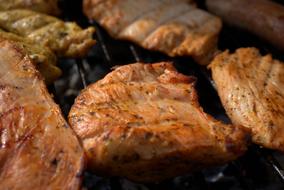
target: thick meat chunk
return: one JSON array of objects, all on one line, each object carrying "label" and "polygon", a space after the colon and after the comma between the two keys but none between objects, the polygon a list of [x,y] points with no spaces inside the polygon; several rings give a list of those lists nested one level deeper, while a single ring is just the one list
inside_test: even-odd
[{"label": "thick meat chunk", "polygon": [[87,87],[76,100],[69,115],[70,124],[81,139],[89,160],[90,167],[98,174],[124,176],[132,180],[143,182],[158,181],[200,169],[211,165],[222,164],[235,159],[246,151],[246,132],[242,127],[224,124],[204,113],[197,100],[197,96],[194,86],[195,79],[178,73],[170,63],[145,64],[137,63],[120,67],[109,74],[103,79]]}]

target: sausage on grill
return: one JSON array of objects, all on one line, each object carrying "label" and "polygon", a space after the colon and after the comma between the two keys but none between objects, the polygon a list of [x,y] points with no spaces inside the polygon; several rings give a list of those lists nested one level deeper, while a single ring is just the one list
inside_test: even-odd
[{"label": "sausage on grill", "polygon": [[33,10],[35,11],[53,15],[59,15],[60,11],[58,7],[58,0],[0,0],[0,11],[10,10],[14,9],[18,9],[20,8]]},{"label": "sausage on grill", "polygon": [[249,31],[266,40],[275,46],[284,51],[284,6],[276,3],[271,0],[207,0],[206,2],[209,10],[222,18],[226,22],[230,24],[244,29]]}]

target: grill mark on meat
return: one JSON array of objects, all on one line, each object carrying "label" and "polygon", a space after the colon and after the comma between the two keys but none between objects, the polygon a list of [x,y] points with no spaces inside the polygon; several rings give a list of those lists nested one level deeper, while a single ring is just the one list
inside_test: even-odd
[{"label": "grill mark on meat", "polygon": [[[162,25],[167,22],[179,16],[180,15],[182,15],[188,11],[189,11],[194,8],[192,7],[187,6],[184,4],[179,4],[173,3],[173,5],[169,4],[168,6],[166,3],[165,7],[161,7],[157,10],[154,10],[143,16],[127,26],[125,28],[118,36],[121,38],[129,39],[127,38],[131,37],[130,38],[134,35],[137,35],[135,41],[138,43],[142,43],[147,37],[151,35],[152,31],[153,32]],[[158,20],[154,20],[156,21],[155,25],[147,29],[149,30],[143,33],[143,37],[139,37],[142,33],[139,34],[135,33],[133,34],[129,33],[123,34],[128,30],[133,30],[132,28],[138,23],[142,21],[142,22],[148,19],[155,19],[159,18]],[[180,7],[181,11],[177,11],[173,14],[171,15],[166,13],[169,12],[173,8],[172,6]],[[152,15],[150,14],[154,14],[154,15]],[[157,15],[155,15],[155,14],[159,14]]]},{"label": "grill mark on meat", "polygon": [[[96,0],[84,0],[84,11],[90,20],[96,20],[101,26],[105,28],[112,37],[124,40],[128,40],[136,43],[143,47],[143,48],[164,53],[170,56],[192,56],[194,60],[201,64],[206,65],[217,51],[217,40],[222,24],[220,19],[200,9],[196,8],[195,4],[191,1],[156,1],[153,9],[148,5],[154,3],[150,0],[131,1],[133,8],[129,8],[129,3],[122,0],[113,1],[107,0],[100,6],[96,6]],[[123,6],[124,3],[128,5]],[[136,9],[138,13],[134,12]]]}]

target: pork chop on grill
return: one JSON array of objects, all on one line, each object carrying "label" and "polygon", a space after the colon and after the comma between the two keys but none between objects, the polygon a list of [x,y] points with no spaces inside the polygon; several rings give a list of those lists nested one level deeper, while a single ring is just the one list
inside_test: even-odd
[{"label": "pork chop on grill", "polygon": [[69,114],[69,122],[82,141],[88,158],[90,168],[99,175],[123,176],[135,181],[144,182],[155,182],[213,165],[223,164],[235,159],[246,151],[246,130],[239,126],[228,125],[216,120],[202,110],[199,104],[194,84],[195,78],[186,76],[177,72],[172,64],[163,62],[155,64],[144,64],[138,63],[119,67],[104,78],[83,90],[76,100]]},{"label": "pork chop on grill", "polygon": [[75,134],[64,119],[59,108],[54,102],[48,92],[40,75],[36,70],[33,64],[23,49],[16,44],[8,41],[0,41],[0,140],[0,190],[20,190],[24,189],[31,190],[50,189],[54,190],[58,189],[63,190],[79,189],[80,185],[84,159],[83,154],[83,150]]},{"label": "pork chop on grill", "polygon": [[274,149],[284,151],[284,63],[277,60],[273,59],[271,55],[262,56],[256,48],[241,48],[231,55],[227,50],[216,57],[210,66],[217,89],[222,102],[228,114],[235,125],[241,125],[251,129],[254,142],[265,147]]},{"label": "pork chop on grill", "polygon": [[27,38],[35,43],[47,46],[56,54],[61,57],[69,57],[73,58],[82,57],[86,55],[91,47],[95,44],[95,40],[93,40],[92,36],[94,32],[94,28],[90,27],[84,30],[75,23],[71,22],[64,22],[57,18],[43,14],[28,10],[20,9],[13,10],[5,11],[0,11],[0,28],[6,31],[14,33],[23,37]]},{"label": "pork chop on grill", "polygon": [[84,11],[89,19],[97,21],[100,25],[106,29],[111,36],[118,39],[129,40],[138,44],[146,49],[158,51],[162,52],[170,56],[192,56],[199,64],[208,64],[210,61],[217,48],[218,35],[221,29],[221,20],[218,18],[198,8],[193,4],[185,0],[134,0],[136,1],[128,0],[84,0],[83,3]]}]

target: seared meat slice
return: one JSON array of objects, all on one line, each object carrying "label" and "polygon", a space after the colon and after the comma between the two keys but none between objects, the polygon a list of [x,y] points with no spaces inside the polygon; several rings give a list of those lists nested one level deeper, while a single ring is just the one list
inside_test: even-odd
[{"label": "seared meat slice", "polygon": [[47,46],[59,56],[64,57],[81,57],[86,55],[89,49],[93,46],[95,42],[92,38],[94,32],[94,28],[90,27],[84,30],[81,29],[77,24],[70,22],[63,22],[62,20],[43,14],[35,12],[29,10],[25,10],[17,9],[18,10],[4,11],[0,12],[0,27],[4,30],[8,31],[27,38],[36,43]]},{"label": "seared meat slice", "polygon": [[258,50],[254,48],[239,48],[233,55],[226,51],[216,57],[210,66],[212,69],[213,78],[216,84],[219,95],[226,110],[235,125],[242,125],[252,130],[254,142],[265,147],[284,151],[284,64],[279,61],[272,58],[271,55],[261,56]]},{"label": "seared meat slice", "polygon": [[199,9],[194,5],[185,0],[158,0],[154,1],[150,0],[138,0],[134,1],[126,0],[119,0],[115,1],[109,0],[84,0],[84,11],[90,20],[95,20],[106,29],[111,36],[118,39],[129,40],[138,44],[147,49],[158,51],[168,54],[170,56],[192,56],[199,64],[208,64],[214,53],[216,52],[218,35],[222,26],[220,19],[204,11]]},{"label": "seared meat slice", "polygon": [[35,11],[53,15],[58,15],[60,12],[58,6],[58,0],[0,0],[0,11],[6,10],[17,9],[21,8],[26,9],[34,10]]},{"label": "seared meat slice", "polygon": [[88,158],[90,167],[98,174],[103,175],[123,176],[135,181],[144,182],[158,181],[200,169],[208,166],[222,164],[235,159],[246,151],[246,131],[238,126],[226,125],[205,113],[199,105],[194,87],[194,78],[179,74],[172,65],[168,63],[146,64],[138,63],[120,67],[98,82],[87,87],[76,100],[69,115],[70,124],[81,139]]},{"label": "seared meat slice", "polygon": [[76,136],[62,116],[58,106],[53,101],[48,93],[43,81],[29,58],[21,48],[15,44],[8,41],[0,41],[0,107],[0,189],[11,189],[15,190],[26,189],[79,189],[80,185],[84,159],[83,154],[83,150]]},{"label": "seared meat slice", "polygon": [[0,41],[6,40],[11,41],[12,41],[22,48],[29,57],[32,60],[36,67],[44,77],[46,83],[49,84],[56,80],[61,74],[61,70],[57,67],[56,68],[57,59],[54,53],[48,48],[39,44],[34,43],[28,39],[19,36],[12,33],[5,32],[0,29]]}]

